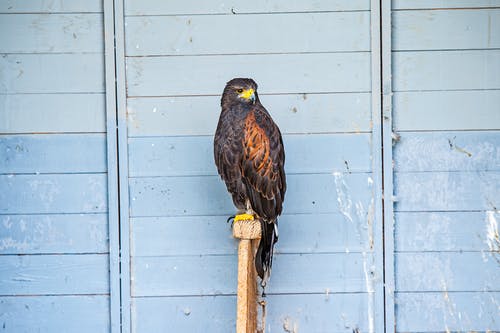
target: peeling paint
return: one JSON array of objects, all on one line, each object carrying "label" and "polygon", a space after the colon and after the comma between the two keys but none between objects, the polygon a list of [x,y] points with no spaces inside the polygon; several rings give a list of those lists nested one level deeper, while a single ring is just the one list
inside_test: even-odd
[{"label": "peeling paint", "polygon": [[341,172],[336,172],[333,173],[335,180],[337,199],[339,206],[340,211],[350,222],[354,222],[353,221],[351,213],[352,207],[352,202],[348,193],[348,187]]},{"label": "peeling paint", "polygon": [[[364,207],[362,202],[358,201],[354,204],[355,213],[353,210],[353,203],[349,193],[349,189],[341,172],[334,172],[333,175],[335,179],[337,198],[340,210],[344,217],[351,222],[355,222],[360,244],[364,245],[368,244],[371,252],[362,251],[363,261],[363,266],[365,285],[367,292],[367,310],[368,332],[373,333],[375,329],[374,307],[375,297],[374,279],[376,270],[374,262],[373,250],[374,246],[373,226],[373,222],[375,214],[375,203],[373,195],[368,208]],[[373,179],[368,176],[368,184],[370,188],[373,184]]]},{"label": "peeling paint", "polygon": [[291,333],[298,333],[298,322],[297,322],[292,318],[287,316],[283,321],[283,328],[284,332]]},{"label": "peeling paint", "polygon": [[452,139],[448,139],[448,144],[449,142],[450,149],[466,154],[468,157],[472,157],[472,153],[469,152],[463,148],[456,145],[454,141],[455,137]]},{"label": "peeling paint", "polygon": [[495,211],[487,211],[486,214],[487,223],[486,234],[486,243],[488,247],[489,251],[493,252],[493,256],[494,256],[496,260],[500,262],[500,238],[498,228],[498,223],[495,214],[499,212]]}]

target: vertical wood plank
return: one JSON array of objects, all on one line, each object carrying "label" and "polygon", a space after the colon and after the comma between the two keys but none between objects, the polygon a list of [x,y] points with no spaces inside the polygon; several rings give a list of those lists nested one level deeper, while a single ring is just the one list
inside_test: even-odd
[{"label": "vertical wood plank", "polygon": [[121,236],[119,245],[121,254],[120,261],[120,269],[121,277],[120,281],[121,297],[121,333],[129,333],[131,330],[131,326],[130,314],[131,310],[130,275],[130,242],[129,211],[128,174],[128,142],[126,101],[127,95],[126,89],[125,66],[125,41],[124,18],[124,5],[123,1],[117,0],[113,0],[114,18],[114,24],[115,52],[114,57],[115,63],[116,97],[116,107],[117,145],[119,160],[118,166],[119,210],[120,221],[119,232]]},{"label": "vertical wood plank", "polygon": [[120,256],[119,209],[118,164],[116,111],[115,62],[114,20],[115,22],[113,0],[104,0],[105,58],[105,75],[106,109],[107,169],[108,211],[109,256],[110,284],[110,327],[111,333],[120,333],[120,298]]},{"label": "vertical wood plank", "polygon": [[394,275],[394,235],[393,190],[392,137],[392,43],[391,9],[392,1],[381,1],[381,39],[382,47],[381,51],[382,61],[382,117],[383,177],[383,202],[384,222],[383,226],[384,276],[384,296],[385,330],[386,333],[395,332],[395,303],[394,292],[395,288]]},{"label": "vertical wood plank", "polygon": [[[382,90],[381,83],[382,60],[381,55],[381,33],[380,29],[381,7],[380,1],[375,0],[371,0],[371,92],[372,100],[371,107],[373,128],[372,128],[371,151],[373,177],[372,192],[373,208],[372,217],[368,216],[368,228],[372,229],[369,233],[371,233],[373,238],[373,246],[372,251],[374,251],[373,261],[374,271],[367,267],[368,264],[364,263],[365,280],[371,279],[371,285],[367,282],[367,291],[372,292],[368,299],[368,310],[369,314],[368,327],[370,333],[377,332],[383,332],[385,328],[384,297],[384,265],[383,267],[384,254],[383,233],[383,212],[382,201],[383,181],[382,172],[383,168],[382,151],[382,130],[381,110],[382,106],[381,95]],[[366,261],[366,255],[363,255],[364,261]],[[370,226],[370,219],[373,220]],[[374,315],[374,319],[369,317]]]}]

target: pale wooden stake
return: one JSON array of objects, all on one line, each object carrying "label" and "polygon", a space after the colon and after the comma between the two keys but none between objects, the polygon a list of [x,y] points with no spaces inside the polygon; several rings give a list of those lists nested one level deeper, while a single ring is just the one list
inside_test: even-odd
[{"label": "pale wooden stake", "polygon": [[249,221],[235,221],[233,224],[233,236],[239,239],[238,256],[238,278],[237,301],[237,312],[236,333],[255,333],[257,329],[257,300],[256,273],[254,261],[255,250],[261,236],[261,226],[259,220],[253,220]]}]

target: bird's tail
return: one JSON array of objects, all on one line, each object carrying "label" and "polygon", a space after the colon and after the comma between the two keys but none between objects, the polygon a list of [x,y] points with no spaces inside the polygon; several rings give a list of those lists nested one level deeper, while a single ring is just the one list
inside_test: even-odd
[{"label": "bird's tail", "polygon": [[266,285],[271,273],[272,261],[273,257],[274,245],[278,240],[278,229],[277,220],[271,221],[266,221],[261,218],[261,227],[262,231],[259,246],[256,254],[255,263],[256,269],[259,276],[262,280],[261,284],[263,288]]}]

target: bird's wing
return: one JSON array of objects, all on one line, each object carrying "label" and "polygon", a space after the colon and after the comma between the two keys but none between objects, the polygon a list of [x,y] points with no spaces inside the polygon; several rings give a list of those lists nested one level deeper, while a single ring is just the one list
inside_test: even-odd
[{"label": "bird's wing", "polygon": [[286,186],[284,167],[285,155],[281,135],[279,129],[261,105],[257,105],[254,110],[249,113],[245,121],[245,127],[243,141],[243,149],[242,172],[243,180],[246,186],[246,191],[251,203],[253,210],[259,215],[269,220],[274,220],[277,216],[281,214]]},{"label": "bird's wing", "polygon": [[238,208],[243,209],[245,208],[245,201],[246,195],[241,173],[241,161],[243,152],[242,141],[243,133],[240,131],[236,131],[233,125],[234,121],[230,119],[221,118],[217,128],[214,140],[214,157],[218,172],[226,184],[226,186],[233,198],[234,203]]}]

